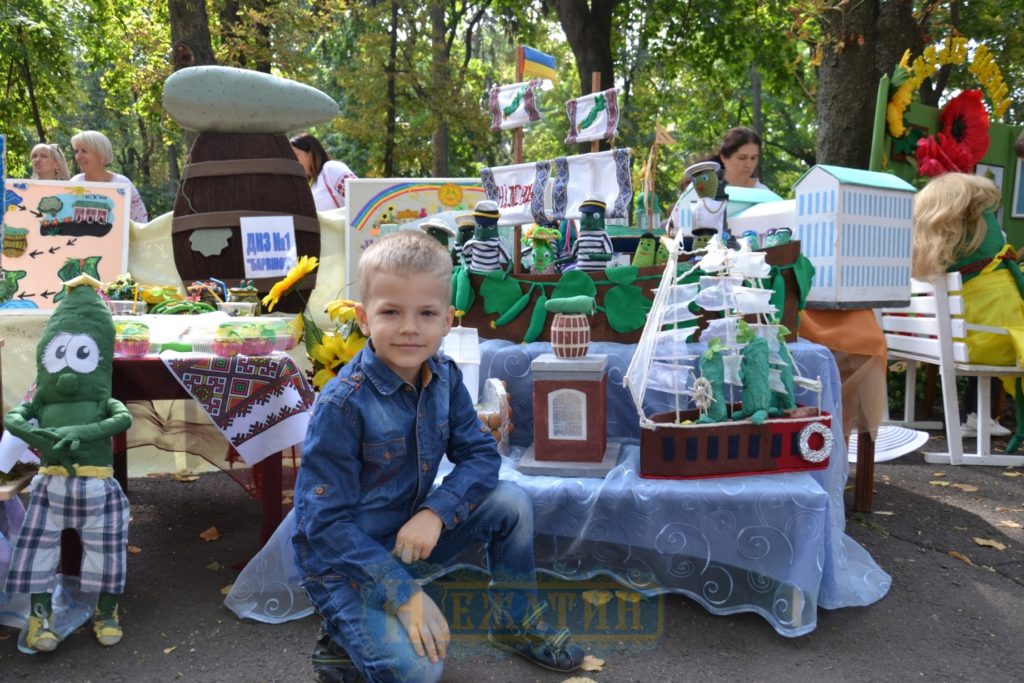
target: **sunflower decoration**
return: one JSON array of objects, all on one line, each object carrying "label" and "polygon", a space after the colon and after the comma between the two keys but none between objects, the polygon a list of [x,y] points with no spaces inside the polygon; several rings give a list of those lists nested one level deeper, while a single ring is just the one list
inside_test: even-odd
[{"label": "sunflower decoration", "polygon": [[356,302],[344,299],[339,299],[328,304],[325,311],[335,326],[332,330],[322,331],[310,320],[303,320],[308,332],[305,337],[307,352],[314,367],[312,382],[319,391],[332,379],[337,376],[337,370],[352,359],[365,345],[367,339],[363,334],[356,321],[355,308]]},{"label": "sunflower decoration", "polygon": [[273,285],[270,291],[261,301],[262,305],[269,313],[279,303],[280,299],[288,295],[306,276],[315,271],[319,264],[317,257],[301,256],[295,266],[291,268],[284,278]]}]

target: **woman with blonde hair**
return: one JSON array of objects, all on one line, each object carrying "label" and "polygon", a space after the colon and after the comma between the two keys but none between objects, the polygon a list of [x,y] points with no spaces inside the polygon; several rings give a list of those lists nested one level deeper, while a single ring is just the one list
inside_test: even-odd
[{"label": "woman with blonde hair", "polygon": [[74,152],[75,160],[82,172],[72,177],[71,181],[80,181],[118,183],[127,183],[131,188],[131,199],[130,216],[131,220],[140,223],[148,222],[148,213],[139,192],[129,178],[107,170],[107,166],[113,162],[113,152],[111,143],[105,135],[97,131],[86,130],[79,133],[70,139]]},{"label": "woman with blonde hair", "polygon": [[[912,277],[930,281],[948,272],[959,271],[963,281],[964,318],[967,323],[1005,328],[1009,331],[1008,335],[969,330],[966,339],[970,362],[981,364],[1011,366],[1024,357],[1024,282],[1014,249],[1006,240],[994,213],[1000,201],[1000,193],[992,181],[981,176],[958,173],[948,173],[935,178],[915,196],[913,223]],[[1024,396],[1021,391],[1021,381],[1003,381],[1004,388],[1016,399],[1016,429],[1007,446],[1007,453],[1013,453],[1024,439]]]},{"label": "woman with blonde hair", "polygon": [[64,154],[58,145],[54,144],[41,143],[32,148],[30,159],[33,179],[58,180],[68,180],[70,176],[66,159]]}]

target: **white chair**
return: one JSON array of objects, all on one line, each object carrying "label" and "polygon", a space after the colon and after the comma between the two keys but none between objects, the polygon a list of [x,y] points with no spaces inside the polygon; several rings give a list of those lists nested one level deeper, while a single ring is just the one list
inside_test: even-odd
[{"label": "white chair", "polygon": [[969,324],[963,318],[962,279],[959,273],[950,273],[930,283],[912,280],[912,298],[908,308],[882,310],[882,322],[890,358],[907,362],[904,422],[908,425],[932,428],[940,427],[942,423],[913,423],[917,365],[923,363],[937,365],[941,385],[946,434],[949,451],[945,453],[924,453],[926,462],[940,464],[964,464],[1010,466],[1024,466],[1024,455],[1006,455],[992,454],[988,420],[979,418],[975,453],[964,453],[956,382],[957,376],[974,376],[978,378],[977,415],[986,417],[991,412],[990,384],[993,377],[1024,377],[1024,370],[1019,361],[1013,366],[992,366],[969,363],[966,340],[967,330],[1007,334],[1004,328]]}]

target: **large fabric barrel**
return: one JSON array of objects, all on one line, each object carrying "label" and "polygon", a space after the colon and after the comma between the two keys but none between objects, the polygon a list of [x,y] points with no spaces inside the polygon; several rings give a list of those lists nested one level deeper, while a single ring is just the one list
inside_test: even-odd
[{"label": "large fabric barrel", "polygon": [[590,339],[590,327],[588,317],[583,314],[557,313],[553,319],[551,329],[551,344],[554,355],[560,358],[580,358],[587,355]]},{"label": "large fabric barrel", "polygon": [[[184,283],[216,277],[230,286],[237,286],[244,277],[243,248],[240,226],[240,217],[290,215],[294,220],[297,256],[320,256],[320,233],[315,206],[304,170],[295,157],[287,137],[281,134],[201,133],[193,144],[175,201],[172,235],[175,264]],[[282,300],[275,310],[298,312],[315,284],[315,273],[304,280],[298,291]],[[216,253],[211,253],[210,236],[223,229],[229,230],[226,246]],[[279,278],[265,278],[254,281],[261,296],[266,294]],[[203,246],[209,255],[197,251],[196,246]]]}]

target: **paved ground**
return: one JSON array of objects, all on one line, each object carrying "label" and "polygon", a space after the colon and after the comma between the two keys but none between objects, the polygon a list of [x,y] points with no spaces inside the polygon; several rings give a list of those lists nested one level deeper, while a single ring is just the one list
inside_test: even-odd
[{"label": "paved ground", "polygon": [[[715,617],[682,596],[666,597],[666,635],[655,645],[641,650],[616,643],[585,642],[591,652],[607,661],[602,672],[587,675],[597,682],[721,680],[766,681],[1024,681],[1024,530],[1003,523],[1024,524],[1024,476],[1009,477],[999,468],[957,468],[927,465],[918,453],[876,467],[875,515],[849,515],[848,530],[894,578],[890,595],[870,607],[820,612],[817,631],[797,639],[780,638],[758,615]],[[224,474],[210,474],[188,484],[169,479],[132,479],[130,494],[133,518],[130,543],[142,549],[129,560],[130,589],[124,604],[125,641],[113,649],[102,649],[87,630],[74,634],[51,656],[27,656],[16,652],[14,631],[0,627],[0,681],[310,681],[308,656],[316,626],[312,619],[275,626],[240,621],[221,605],[221,589],[234,579],[233,566],[254,552],[259,518],[258,506]],[[452,682],[561,681],[566,679],[497,653],[458,646],[445,672]],[[214,524],[223,534],[219,541],[206,543],[198,535]],[[1003,550],[976,545],[974,537],[1006,544]],[[932,485],[935,480],[976,489]],[[950,555],[951,550],[969,559],[973,565]]]}]

